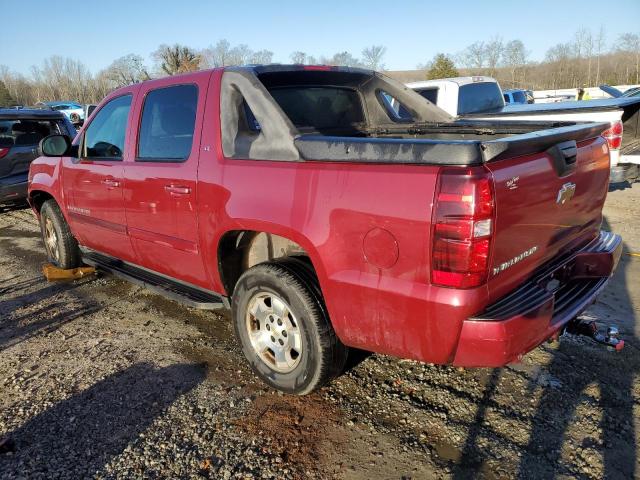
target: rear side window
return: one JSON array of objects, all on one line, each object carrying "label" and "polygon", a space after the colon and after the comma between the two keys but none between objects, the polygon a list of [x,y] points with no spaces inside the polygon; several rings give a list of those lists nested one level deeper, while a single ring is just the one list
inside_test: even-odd
[{"label": "rear side window", "polygon": [[131,103],[131,95],[125,95],[111,100],[100,109],[86,130],[84,140],[84,147],[83,158],[91,158],[113,160],[122,160],[125,144],[125,137]]},{"label": "rear side window", "polygon": [[144,161],[185,161],[191,152],[196,118],[198,91],[196,85],[179,85],[150,91],[145,97],[139,135],[137,160]]},{"label": "rear side window", "polygon": [[32,147],[38,145],[39,141],[43,138],[51,134],[67,134],[66,130],[63,129],[58,121],[52,120],[19,120],[0,120],[0,148],[21,147],[19,146]]},{"label": "rear side window", "polygon": [[412,121],[412,117],[411,115],[404,105],[399,102],[396,98],[392,96],[388,93],[384,91],[379,91],[379,97],[390,116],[391,119],[395,121]]},{"label": "rear side window", "polygon": [[271,95],[296,127],[318,130],[327,129],[336,129],[352,127],[356,123],[364,122],[364,117],[361,100],[357,92],[349,88],[326,87],[322,86],[316,87],[303,86],[299,87],[274,88],[270,90]]},{"label": "rear side window", "polygon": [[424,89],[418,90],[418,93],[423,97],[434,104],[437,104],[438,96],[438,88],[430,88],[428,89]]},{"label": "rear side window", "polygon": [[497,83],[491,82],[480,82],[459,86],[458,110],[458,114],[464,114],[497,110],[503,107],[504,100]]}]

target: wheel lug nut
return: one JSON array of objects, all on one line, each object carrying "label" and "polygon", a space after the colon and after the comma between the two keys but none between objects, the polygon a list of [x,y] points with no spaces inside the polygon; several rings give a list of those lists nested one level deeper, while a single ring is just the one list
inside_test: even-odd
[{"label": "wheel lug nut", "polygon": [[268,323],[266,326],[267,330],[270,330],[270,326]]},{"label": "wheel lug nut", "polygon": [[275,343],[275,337],[273,336],[269,337],[271,338],[271,341]]},{"label": "wheel lug nut", "polygon": [[278,341],[281,346],[285,345],[284,344],[283,340],[281,339],[278,340]]},{"label": "wheel lug nut", "polygon": [[282,336],[287,337],[287,333],[284,329],[282,332]]},{"label": "wheel lug nut", "polygon": [[280,327],[282,324],[282,320],[280,319],[278,319],[277,323]]}]

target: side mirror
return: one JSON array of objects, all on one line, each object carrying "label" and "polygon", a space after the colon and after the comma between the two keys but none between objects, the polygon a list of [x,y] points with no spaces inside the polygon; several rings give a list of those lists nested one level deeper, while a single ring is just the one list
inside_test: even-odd
[{"label": "side mirror", "polygon": [[38,151],[39,155],[47,157],[54,157],[65,156],[71,149],[71,140],[67,135],[54,134],[46,137],[41,140],[38,147]]}]

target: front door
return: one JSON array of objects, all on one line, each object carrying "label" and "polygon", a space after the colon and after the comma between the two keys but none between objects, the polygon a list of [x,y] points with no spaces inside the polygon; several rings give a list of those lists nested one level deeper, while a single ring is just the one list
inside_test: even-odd
[{"label": "front door", "polygon": [[78,157],[64,157],[62,177],[64,186],[66,210],[71,227],[81,245],[88,247],[124,260],[132,261],[134,257],[127,231],[123,195],[123,161],[125,157],[129,116],[133,98],[133,94],[125,94],[110,100],[102,106],[85,130],[79,141]]},{"label": "front door", "polygon": [[140,265],[189,283],[204,287],[208,286],[198,240],[198,222],[196,205],[197,173],[201,125],[208,82],[210,72],[191,76],[188,83],[177,83],[169,78],[163,83],[142,85],[136,110],[138,130],[135,146],[132,150],[133,160],[125,162],[124,198],[129,232]]}]

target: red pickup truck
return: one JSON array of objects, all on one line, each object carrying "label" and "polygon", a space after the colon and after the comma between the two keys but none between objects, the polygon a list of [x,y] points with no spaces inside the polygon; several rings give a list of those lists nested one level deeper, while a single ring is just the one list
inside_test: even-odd
[{"label": "red pickup truck", "polygon": [[[372,71],[345,68],[282,65],[224,68],[149,81],[115,90],[98,106],[74,140],[55,134],[40,142],[41,157],[31,164],[29,201],[40,221],[47,254],[60,268],[72,268],[84,263],[121,275],[199,309],[231,308],[238,339],[254,371],[271,386],[289,393],[308,393],[342,371],[349,346],[428,362],[466,366],[503,366],[571,326],[607,283],[621,254],[621,238],[599,231],[610,171],[604,124],[457,121],[403,85]],[[616,344],[613,333],[605,341]]]}]

